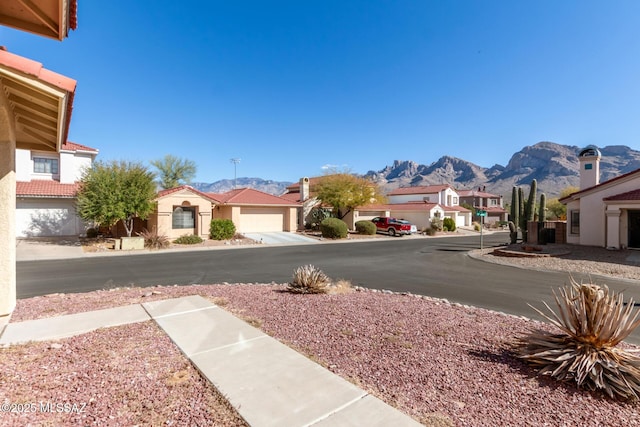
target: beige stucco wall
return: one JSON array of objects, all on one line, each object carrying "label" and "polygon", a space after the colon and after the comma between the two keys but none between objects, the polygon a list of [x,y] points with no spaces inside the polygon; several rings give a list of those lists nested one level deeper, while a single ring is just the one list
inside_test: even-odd
[{"label": "beige stucco wall", "polygon": [[14,310],[16,302],[16,227],[15,223],[16,207],[16,185],[15,162],[16,142],[14,124],[7,100],[0,84],[0,273],[0,316],[8,315]]},{"label": "beige stucco wall", "polygon": [[[156,211],[150,216],[148,224],[150,228],[156,226],[159,234],[167,235],[170,239],[174,239],[186,234],[196,234],[207,240],[209,233],[209,226],[211,218],[212,206],[211,201],[204,198],[187,190],[182,190],[163,197],[158,200]],[[176,206],[191,207],[196,207],[196,228],[192,229],[173,229],[172,220],[173,211]]]}]

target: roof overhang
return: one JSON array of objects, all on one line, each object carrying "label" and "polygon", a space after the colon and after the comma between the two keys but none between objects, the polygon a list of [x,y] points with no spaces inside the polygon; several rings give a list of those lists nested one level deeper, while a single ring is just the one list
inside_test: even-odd
[{"label": "roof overhang", "polygon": [[0,24],[20,30],[30,32],[34,34],[59,40],[62,40],[67,37],[69,30],[75,30],[77,26],[77,0],[2,0],[0,3]]},{"label": "roof overhang", "polygon": [[67,139],[76,84],[74,80],[43,68],[42,64],[10,53],[0,49],[0,88],[8,101],[9,115],[13,118],[16,132],[16,148],[44,151],[60,151],[62,145]]}]

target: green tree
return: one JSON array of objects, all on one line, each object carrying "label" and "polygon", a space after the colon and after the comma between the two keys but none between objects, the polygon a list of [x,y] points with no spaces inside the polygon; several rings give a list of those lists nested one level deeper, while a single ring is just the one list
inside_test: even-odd
[{"label": "green tree", "polygon": [[151,161],[151,165],[157,169],[161,187],[164,189],[169,189],[177,187],[184,184],[189,184],[196,174],[196,163],[187,159],[182,159],[172,155],[168,154],[164,158]]},{"label": "green tree", "polygon": [[566,206],[560,202],[558,198],[553,198],[548,200],[546,204],[547,208],[547,212],[548,212],[552,215],[554,219],[558,220],[559,219],[566,219]]},{"label": "green tree", "polygon": [[377,185],[371,181],[365,178],[359,177],[347,172],[340,172],[326,175],[320,179],[313,189],[317,197],[322,203],[333,207],[333,215],[338,218],[343,219],[349,212],[358,207],[373,203],[382,203],[385,199]]},{"label": "green tree", "polygon": [[133,221],[136,216],[145,220],[154,209],[154,199],[156,195],[154,180],[154,174],[141,164],[122,161],[112,161],[107,163],[97,162],[91,167],[85,170],[80,181],[80,187],[77,197],[77,210],[80,217],[87,221],[92,221],[101,225],[111,227],[121,220],[129,237],[131,236],[133,229]]}]

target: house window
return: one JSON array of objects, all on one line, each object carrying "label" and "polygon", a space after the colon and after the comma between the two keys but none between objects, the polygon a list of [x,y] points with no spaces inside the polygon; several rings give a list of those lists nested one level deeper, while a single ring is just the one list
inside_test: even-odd
[{"label": "house window", "polygon": [[490,206],[496,206],[498,205],[498,201],[495,199],[489,199],[490,201]]},{"label": "house window", "polygon": [[58,159],[46,158],[37,158],[37,157],[33,159],[34,163],[34,173],[44,173],[56,175],[59,173]]},{"label": "house window", "polygon": [[453,197],[453,205],[458,205],[459,201],[458,197]]},{"label": "house window", "polygon": [[195,207],[188,207],[178,206],[174,208],[172,218],[172,229],[195,229]]},{"label": "house window", "polygon": [[571,212],[571,231],[570,229],[571,234],[574,234],[579,235],[580,227],[580,218],[579,211],[575,210]]}]

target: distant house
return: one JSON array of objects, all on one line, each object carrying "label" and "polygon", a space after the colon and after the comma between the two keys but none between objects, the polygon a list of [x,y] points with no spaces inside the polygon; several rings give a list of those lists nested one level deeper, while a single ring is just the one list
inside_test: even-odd
[{"label": "distant house", "polygon": [[16,149],[16,232],[19,237],[76,236],[84,234],[87,225],[77,216],[75,204],[79,183],[83,169],[91,166],[98,153],[97,149],[71,142],[65,142],[59,152],[20,149]]},{"label": "distant house", "polygon": [[[508,221],[508,212],[504,209],[503,202],[503,198],[504,197],[485,192],[483,188],[478,188],[478,190],[458,190],[459,200],[460,204],[467,204],[479,210],[485,210],[487,214],[483,222],[487,224],[504,221],[504,222]],[[474,218],[474,220],[478,220],[480,218]]]},{"label": "distant house", "polygon": [[220,194],[208,193],[216,202],[213,213],[213,218],[220,218],[231,219],[234,223],[238,232],[242,233],[255,232],[296,232],[297,211],[301,204],[295,201],[248,188],[242,188]]},{"label": "distant house", "polygon": [[156,229],[159,235],[165,235],[171,239],[175,239],[183,235],[198,235],[204,239],[208,238],[210,222],[213,208],[216,202],[214,198],[187,185],[183,185],[172,189],[163,190],[158,193],[156,199],[156,209],[148,218],[146,226],[149,230]]},{"label": "distant house", "polygon": [[640,169],[625,174],[601,183],[599,166],[601,154],[598,148],[594,146],[589,146],[579,151],[580,171],[580,190],[559,201],[567,205],[567,243],[604,247],[616,249],[625,248],[640,248]]},{"label": "distant house", "polygon": [[461,206],[460,205],[460,197],[457,191],[451,186],[446,183],[441,185],[437,185],[406,187],[402,187],[392,191],[388,195],[389,205],[397,205],[416,202],[430,204],[437,204],[444,212],[444,217],[449,217],[453,219],[457,226],[467,226],[471,225],[471,211]]},{"label": "distant house", "polygon": [[416,202],[412,202],[389,204],[374,204],[361,207],[354,213],[353,221],[370,220],[378,216],[393,217],[406,220],[412,223],[420,230],[431,227],[431,218],[445,218],[445,211],[443,207],[437,203],[423,202]]}]

